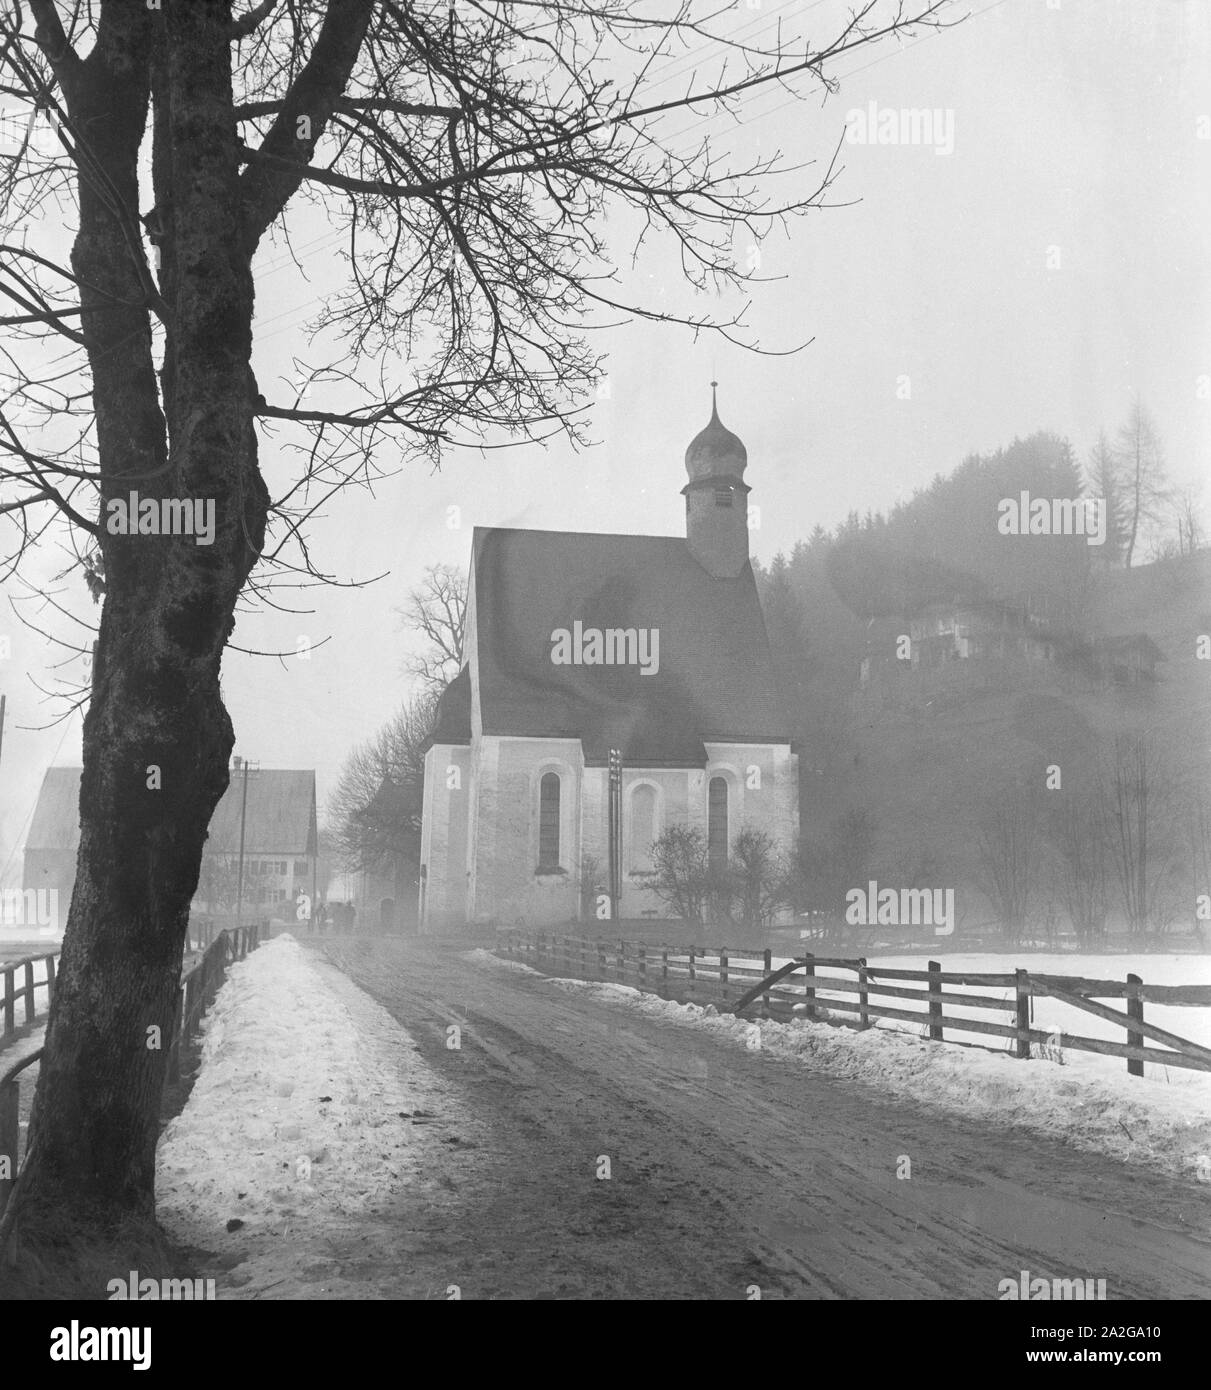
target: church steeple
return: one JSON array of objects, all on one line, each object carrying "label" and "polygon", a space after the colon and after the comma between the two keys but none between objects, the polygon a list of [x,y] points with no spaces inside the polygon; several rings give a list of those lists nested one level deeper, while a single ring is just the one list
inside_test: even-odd
[{"label": "church steeple", "polygon": [[689,481],[682,491],[686,498],[687,520],[687,541],[692,554],[710,575],[720,578],[736,578],[748,562],[747,494],[750,490],[743,480],[748,455],[742,441],[722,424],[718,414],[716,382],[712,381],[712,414],[707,426],[692,440],[684,455]]}]

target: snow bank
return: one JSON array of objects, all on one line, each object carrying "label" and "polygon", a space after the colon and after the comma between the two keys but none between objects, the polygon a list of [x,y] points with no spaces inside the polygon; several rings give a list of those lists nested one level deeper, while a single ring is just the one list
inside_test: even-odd
[{"label": "snow bank", "polygon": [[[625,985],[545,977],[552,987],[583,993],[603,1003],[707,1032],[751,1050],[757,1048],[833,1075],[848,1077],[913,1102],[1045,1135],[1129,1161],[1148,1163],[1202,1181],[1211,1195],[1211,1074],[1170,1069],[1167,1077],[1129,1077],[1124,1061],[1064,1050],[1064,1065],[1048,1060],[1021,1061],[1007,1054],[928,1040],[908,1024],[860,1031],[802,1020],[786,1023],[735,1018],[708,1006],[670,1002]],[[1063,973],[1102,976],[1083,958],[1079,971],[1071,956]],[[979,957],[979,970],[1002,973],[994,958]],[[1125,967],[1120,960],[1103,977],[1122,976]],[[961,967],[948,961],[946,969],[977,968],[970,961]],[[499,966],[514,965],[478,951]],[[1119,1072],[1097,1065],[1116,1060]],[[1196,1010],[1165,1010],[1190,1017]]]},{"label": "snow bank", "polygon": [[333,968],[318,963],[289,935],[283,933],[233,966],[205,1020],[201,1070],[183,1112],[167,1127],[158,1151],[158,1214],[176,1239],[214,1252],[255,1249],[257,1238],[280,1237],[303,1218],[313,1239],[330,1222],[379,1208],[431,1164],[448,1123],[465,1119],[419,1056],[413,1039],[382,1008]]}]

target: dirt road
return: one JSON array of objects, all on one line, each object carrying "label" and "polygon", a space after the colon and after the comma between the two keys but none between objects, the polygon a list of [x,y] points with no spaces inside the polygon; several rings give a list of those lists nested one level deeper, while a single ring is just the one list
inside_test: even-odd
[{"label": "dirt road", "polygon": [[[883,1099],[874,1089],[818,1075],[801,1065],[562,990],[539,978],[468,961],[455,949],[418,942],[348,939],[319,948],[411,1032],[427,1061],[483,1120],[491,1140],[456,1164],[457,1190],[439,1214],[413,1213],[405,1258],[415,1268],[396,1277],[418,1288],[444,1288],[457,1274],[463,1297],[745,1299],[755,1284],[762,1298],[996,1298],[998,1282],[1028,1269],[1033,1276],[1106,1278],[1108,1298],[1206,1298],[1211,1292],[1211,1192],[1052,1143]],[[445,1046],[450,1024],[461,1027],[461,1049]],[[901,1155],[911,1158],[911,1179],[895,1176]]]}]

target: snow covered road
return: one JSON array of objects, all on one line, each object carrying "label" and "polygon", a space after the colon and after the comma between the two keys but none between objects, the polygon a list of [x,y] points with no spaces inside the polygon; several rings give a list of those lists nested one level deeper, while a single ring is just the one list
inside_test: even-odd
[{"label": "snow covered road", "polygon": [[475,1116],[485,1135],[477,1150],[450,1156],[449,1189],[439,1211],[402,1193],[396,1216],[408,1238],[383,1231],[366,1254],[366,1277],[380,1259],[381,1297],[456,1287],[463,1298],[739,1298],[904,1298],[996,1298],[999,1282],[1027,1270],[1034,1276],[1107,1279],[1108,1298],[1206,1298],[1211,1291],[1211,1184],[1154,1172],[982,1119],[953,1115],[814,1069],[808,1059],[777,1054],[559,985],[525,972],[477,962],[447,945],[383,939],[329,941],[324,953],[408,1031],[454,1107]]}]

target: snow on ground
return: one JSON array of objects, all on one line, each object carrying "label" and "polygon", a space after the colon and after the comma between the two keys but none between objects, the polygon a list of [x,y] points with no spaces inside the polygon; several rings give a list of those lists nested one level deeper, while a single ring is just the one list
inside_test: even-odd
[{"label": "snow on ground", "polygon": [[[974,1118],[1028,1129],[1125,1160],[1148,1163],[1204,1182],[1211,1197],[1211,1073],[1155,1068],[1144,1078],[1128,1076],[1125,1060],[1063,1049],[1063,1065],[1051,1060],[1019,1061],[1007,1052],[929,1041],[914,1025],[891,1020],[864,1031],[801,1020],[788,1023],[735,1018],[708,1006],[670,1002],[621,984],[544,977],[553,987],[582,992],[597,1000],[678,1025],[700,1028],[744,1047],[794,1059],[816,1070],[861,1081],[919,1104],[930,1104]],[[1129,970],[1151,983],[1208,983],[1208,962],[1192,957],[1031,957],[1029,967],[1037,972],[1121,979]],[[1096,1018],[1054,1001],[1037,1001],[1035,1027],[1060,1027],[1095,1037]],[[1146,1007],[1144,1017],[1193,1040],[1206,1041],[1189,1023],[1206,1010]],[[947,957],[945,970],[1009,973],[1008,956]],[[917,958],[871,959],[871,966],[922,968]],[[465,957],[508,969],[518,965],[478,950]],[[973,1016],[996,1019],[996,1015],[979,1009]],[[1074,1013],[1080,1026],[1066,1021]]]},{"label": "snow on ground", "polygon": [[[387,1209],[399,1189],[440,1169],[445,1155],[440,1145],[454,1122],[463,1135],[478,1128],[419,1056],[415,1043],[388,1013],[342,975],[283,933],[233,965],[204,1021],[201,1068],[184,1110],[165,1130],[157,1155],[157,1205],[161,1220],[175,1241],[215,1253],[240,1270],[226,1282],[276,1288],[275,1296],[309,1296],[280,1286],[327,1278],[333,1265],[322,1256],[325,1239],[346,1244],[359,1219]],[[301,1248],[314,1256],[310,1276]]]}]

